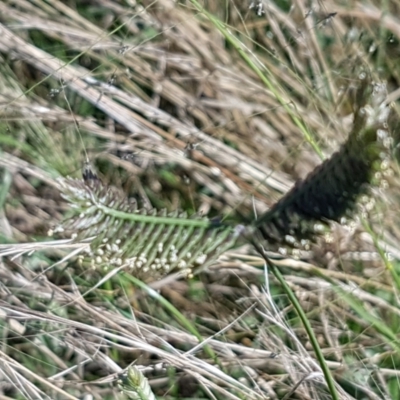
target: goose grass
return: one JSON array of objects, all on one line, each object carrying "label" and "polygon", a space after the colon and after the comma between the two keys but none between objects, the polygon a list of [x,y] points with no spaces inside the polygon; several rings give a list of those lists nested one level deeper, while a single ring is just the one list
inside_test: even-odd
[{"label": "goose grass", "polygon": [[196,215],[188,218],[187,213],[176,211],[168,214],[166,210],[150,210],[138,207],[137,202],[128,199],[114,187],[104,185],[93,172],[85,169],[83,180],[73,179],[62,179],[61,184],[64,197],[71,203],[75,216],[68,219],[54,231],[59,232],[67,232],[79,241],[92,238],[88,256],[92,265],[108,268],[112,266],[126,266],[133,271],[136,276],[144,280],[155,279],[179,270],[184,276],[191,276],[194,269],[203,268],[211,263],[221,254],[234,246],[240,233],[240,228],[233,229],[217,221],[213,221]]},{"label": "goose grass", "polygon": [[[129,202],[110,187],[105,187],[90,168],[84,168],[83,181],[67,179],[62,182],[65,197],[79,213],[79,217],[70,219],[62,228],[77,235],[78,241],[94,237],[89,255],[93,263],[116,265],[127,264],[142,280],[154,279],[177,269],[185,275],[189,276],[213,262],[218,255],[236,245],[240,236],[245,236],[263,256],[291,301],[303,323],[319,361],[332,399],[340,398],[333,378],[308,319],[292,291],[277,268],[265,257],[264,248],[260,243],[260,237],[269,244],[288,242],[288,236],[296,239],[290,241],[292,245],[299,246],[298,241],[314,240],[316,235],[315,223],[325,224],[330,221],[339,221],[343,216],[351,214],[359,197],[373,182],[376,172],[381,170],[390,155],[391,144],[388,127],[390,108],[386,102],[386,88],[384,84],[374,83],[366,73],[361,73],[355,97],[353,129],[340,149],[313,171],[249,227],[232,227],[202,218],[187,218],[186,214],[160,212],[139,209],[136,202]],[[128,390],[125,383],[123,391],[131,398],[146,398],[141,386],[145,383],[138,371],[131,370],[130,385],[134,390]],[[343,297],[354,306],[347,295]],[[129,239],[121,240],[122,236]]]},{"label": "goose grass", "polygon": [[258,241],[264,244],[266,249],[275,244],[285,244],[297,248],[307,248],[309,241],[314,241],[321,231],[321,226],[328,226],[330,221],[340,222],[343,217],[351,217],[358,199],[374,183],[377,172],[382,171],[389,161],[393,135],[388,124],[391,108],[386,102],[386,86],[382,83],[373,82],[371,76],[362,70],[352,84],[356,87],[353,104],[354,114],[353,128],[342,148],[317,167],[303,180],[297,182],[293,188],[266,212],[248,226],[239,225],[235,226],[219,219],[212,220],[196,215],[189,217],[186,212],[139,208],[136,200],[129,199],[117,189],[103,184],[88,163],[83,170],[83,180],[66,178],[60,180],[63,196],[72,205],[73,215],[56,228],[56,232],[66,232],[78,241],[91,240],[87,257],[93,267],[127,266],[138,278],[146,281],[158,279],[164,275],[178,271],[188,278],[195,272],[212,264],[221,254],[243,242],[244,236],[259,247]]},{"label": "goose grass", "polygon": [[298,181],[290,191],[267,212],[256,221],[256,225],[259,229],[263,238],[270,242],[283,242],[287,240],[297,247],[306,240],[312,240],[321,229],[320,225],[326,225],[327,221],[333,221],[340,222],[343,217],[350,216],[360,195],[366,192],[375,178],[376,173],[389,164],[393,133],[388,132],[388,122],[391,108],[386,103],[386,88],[384,84],[378,83],[372,83],[366,72],[360,72],[361,78],[352,82],[358,86],[355,96],[353,128],[349,135],[347,140],[338,151],[314,170],[302,181]]},{"label": "goose grass", "polygon": [[[384,84],[372,82],[371,77],[362,71],[357,81],[358,85],[355,95],[353,128],[341,149],[324,162],[301,181],[268,211],[246,229],[242,226],[235,227],[202,218],[188,218],[186,214],[177,212],[169,214],[163,211],[140,209],[135,201],[130,201],[111,187],[104,186],[92,169],[86,164],[83,173],[83,180],[66,179],[61,182],[65,197],[72,205],[77,216],[68,220],[58,230],[71,232],[79,240],[91,239],[89,255],[92,265],[127,265],[135,275],[144,280],[155,279],[176,270],[188,276],[212,263],[220,254],[236,245],[239,238],[246,237],[265,258],[260,240],[260,236],[269,243],[288,241],[288,236],[300,239],[314,240],[317,233],[314,226],[318,222],[326,225],[330,221],[339,221],[345,215],[352,215],[357,198],[373,183],[376,171],[381,170],[390,153],[390,134],[388,128],[390,108],[386,102],[386,88]],[[332,398],[339,399],[335,383],[307,318],[296,298],[278,270],[270,263],[271,270],[278,278],[303,322],[323,371]],[[133,390],[127,390],[125,385],[123,391],[133,398],[142,398],[143,393],[137,384]],[[140,382],[140,375],[131,371],[130,382]],[[292,245],[299,246],[298,242],[291,240]]]}]

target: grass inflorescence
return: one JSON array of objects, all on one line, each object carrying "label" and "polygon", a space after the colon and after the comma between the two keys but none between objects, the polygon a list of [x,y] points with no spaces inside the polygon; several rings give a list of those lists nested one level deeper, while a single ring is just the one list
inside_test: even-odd
[{"label": "grass inflorescence", "polygon": [[[272,2],[122,1],[4,1],[0,3],[0,236],[0,397],[17,399],[140,398],[235,399],[302,398],[378,399],[399,397],[399,232],[398,125],[399,37],[396,1],[385,2],[383,13],[374,1],[350,4],[333,1],[313,4]],[[97,174],[84,167],[89,158]]]}]

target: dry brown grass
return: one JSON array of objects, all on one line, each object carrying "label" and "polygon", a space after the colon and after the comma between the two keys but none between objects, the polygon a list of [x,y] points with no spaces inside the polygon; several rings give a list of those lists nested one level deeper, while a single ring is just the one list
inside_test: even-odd
[{"label": "dry brown grass", "polygon": [[[267,89],[253,70],[190,1],[157,0],[144,2],[100,0],[84,2],[4,0],[0,4],[0,205],[0,246],[0,333],[0,398],[34,399],[125,398],[113,383],[119,373],[134,361],[147,376],[155,394],[163,398],[278,399],[330,399],[320,368],[303,328],[274,278],[270,278],[249,246],[223,256],[218,263],[192,281],[163,280],[152,285],[160,294],[136,287],[124,275],[81,269],[73,260],[74,246],[52,246],[44,237],[69,209],[59,194],[58,176],[79,176],[86,151],[104,179],[154,207],[203,212],[210,215],[227,215],[239,221],[262,212],[321,161],[315,147],[328,157],[345,139],[351,126],[352,109],[346,99],[355,69],[361,62],[388,83],[389,97],[393,102],[399,97],[398,43],[400,39],[399,3],[391,0],[383,17],[378,3],[330,1],[309,6],[299,0],[290,9],[265,1],[265,14],[258,16],[246,1],[206,2],[206,8],[226,23],[271,82],[274,90]],[[398,342],[399,312],[398,293],[388,268],[399,269],[398,170],[393,165],[393,175],[384,177],[390,189],[372,188],[376,204],[368,219],[376,235],[367,233],[361,219],[356,218],[350,229],[335,225],[329,242],[322,240],[299,259],[290,258],[277,262],[308,316],[343,399],[367,399],[395,398],[400,389]],[[205,339],[203,344],[174,311],[162,304],[161,296],[173,304]],[[369,312],[389,333],[366,317]],[[346,293],[359,299],[359,307],[347,298]],[[309,137],[304,136],[297,121],[303,124]]]}]

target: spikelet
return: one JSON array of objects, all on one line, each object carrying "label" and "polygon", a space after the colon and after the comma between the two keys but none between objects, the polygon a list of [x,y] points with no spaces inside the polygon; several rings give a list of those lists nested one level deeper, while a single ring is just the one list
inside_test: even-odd
[{"label": "spikelet", "polygon": [[130,399],[135,400],[156,400],[156,398],[152,391],[148,381],[138,368],[134,366],[130,366],[127,373],[121,376],[118,381],[118,385],[122,393]]},{"label": "spikelet", "polygon": [[376,172],[380,169],[383,162],[388,158],[390,143],[390,137],[387,123],[391,108],[385,103],[386,97],[386,85],[379,83],[372,83],[369,76],[365,73],[359,75],[358,85],[353,102],[354,116],[353,128],[347,140],[337,152],[315,169],[303,181],[298,181],[290,191],[255,222],[256,229],[269,244],[281,244],[290,239],[290,244],[298,243],[305,240],[313,240],[317,233],[316,228],[327,224],[328,220],[337,221],[353,211],[357,198],[364,193],[373,180]]},{"label": "spikelet", "polygon": [[93,267],[106,269],[114,267],[125,266],[130,269],[135,276],[145,281],[158,279],[167,274],[180,271],[184,276],[190,276],[198,269],[210,265],[220,254],[233,246],[236,242],[240,232],[219,222],[195,215],[190,217],[184,212],[175,211],[169,214],[165,211],[149,210],[139,207],[135,201],[131,201],[114,187],[104,185],[90,168],[85,167],[83,173],[84,180],[67,178],[60,180],[63,197],[71,204],[72,215],[55,230],[75,238],[79,242],[86,241],[90,242],[90,250],[87,255]]}]

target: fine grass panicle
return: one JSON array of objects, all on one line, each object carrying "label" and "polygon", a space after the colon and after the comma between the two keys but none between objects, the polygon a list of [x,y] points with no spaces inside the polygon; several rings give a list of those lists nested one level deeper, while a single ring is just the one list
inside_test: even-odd
[{"label": "fine grass panicle", "polygon": [[350,215],[354,208],[357,198],[373,183],[376,172],[387,167],[392,140],[388,130],[388,120],[390,112],[390,106],[385,102],[387,96],[385,84],[372,82],[371,77],[365,72],[361,72],[355,81],[354,96],[352,103],[354,112],[353,127],[347,140],[338,151],[316,168],[303,181],[298,181],[287,194],[256,221],[256,226],[264,239],[271,243],[282,243],[286,242],[295,246],[313,239],[329,220],[338,222],[344,217]]},{"label": "fine grass panicle", "polygon": [[194,270],[211,264],[220,254],[233,246],[237,239],[239,231],[212,220],[196,215],[189,217],[186,212],[176,211],[169,213],[165,210],[160,210],[140,208],[135,200],[130,200],[115,187],[104,185],[91,168],[85,167],[82,180],[69,178],[60,180],[64,198],[72,205],[72,215],[55,230],[63,232],[79,241],[90,241],[90,249],[85,257],[81,255],[81,261],[89,260],[92,267],[108,268],[125,266],[134,271],[135,276],[146,281],[157,279],[169,273],[179,272],[186,276],[191,276]]}]

